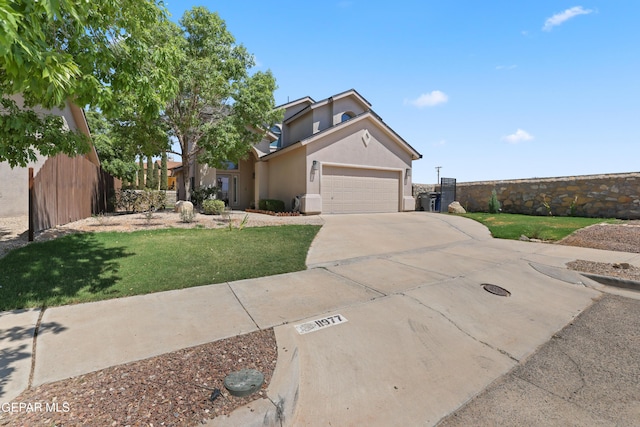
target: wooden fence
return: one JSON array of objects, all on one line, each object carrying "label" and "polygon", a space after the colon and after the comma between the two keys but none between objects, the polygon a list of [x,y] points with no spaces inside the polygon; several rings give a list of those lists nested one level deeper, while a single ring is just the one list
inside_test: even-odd
[{"label": "wooden fence", "polygon": [[77,156],[72,158],[65,155],[58,155],[47,160],[34,178],[33,173],[33,168],[29,168],[29,240],[33,240],[33,233],[89,217],[93,214],[113,211],[111,199],[117,189],[121,187],[121,182],[82,156]]}]

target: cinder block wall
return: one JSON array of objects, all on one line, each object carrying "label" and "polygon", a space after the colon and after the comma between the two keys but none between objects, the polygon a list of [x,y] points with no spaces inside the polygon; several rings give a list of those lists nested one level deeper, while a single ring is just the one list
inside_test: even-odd
[{"label": "cinder block wall", "polygon": [[468,212],[487,212],[492,190],[495,190],[503,212],[533,215],[548,215],[548,210],[545,203],[549,205],[552,215],[559,216],[602,217],[613,217],[623,219],[640,219],[640,171],[631,173],[594,175],[545,178],[457,183],[457,199]]}]

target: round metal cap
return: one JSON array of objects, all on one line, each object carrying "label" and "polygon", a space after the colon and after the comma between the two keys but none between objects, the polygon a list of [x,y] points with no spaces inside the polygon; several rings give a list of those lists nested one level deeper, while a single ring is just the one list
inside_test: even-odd
[{"label": "round metal cap", "polygon": [[507,297],[511,295],[511,293],[507,290],[497,285],[484,283],[482,286],[486,291],[492,294],[499,296],[503,296]]},{"label": "round metal cap", "polygon": [[238,397],[244,397],[254,393],[260,389],[264,382],[264,375],[259,371],[252,369],[244,369],[228,374],[224,381],[224,385],[230,393],[232,395]]}]

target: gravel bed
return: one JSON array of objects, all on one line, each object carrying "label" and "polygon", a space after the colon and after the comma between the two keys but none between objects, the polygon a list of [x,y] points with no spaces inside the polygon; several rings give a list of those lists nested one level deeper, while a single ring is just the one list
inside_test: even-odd
[{"label": "gravel bed", "polygon": [[[277,354],[276,342],[273,330],[269,329],[235,337],[127,364],[109,368],[70,379],[47,384],[23,392],[13,403],[39,403],[41,407],[57,405],[57,411],[0,412],[0,426],[196,426],[218,416],[225,416],[237,408],[264,397],[276,364]],[[231,396],[224,387],[224,378],[230,373],[243,369],[256,369],[264,374],[265,382],[261,390],[253,395],[242,398]],[[218,393],[214,390],[220,390],[220,395],[211,400]]]}]

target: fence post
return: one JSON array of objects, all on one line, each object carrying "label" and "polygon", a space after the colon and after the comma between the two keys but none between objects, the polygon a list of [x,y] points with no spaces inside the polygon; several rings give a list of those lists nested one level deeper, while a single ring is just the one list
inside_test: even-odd
[{"label": "fence post", "polygon": [[28,241],[31,242],[34,240],[34,235],[35,221],[34,214],[35,216],[34,207],[34,171],[33,167],[28,167],[28,205],[28,227],[29,225],[28,234]]}]

